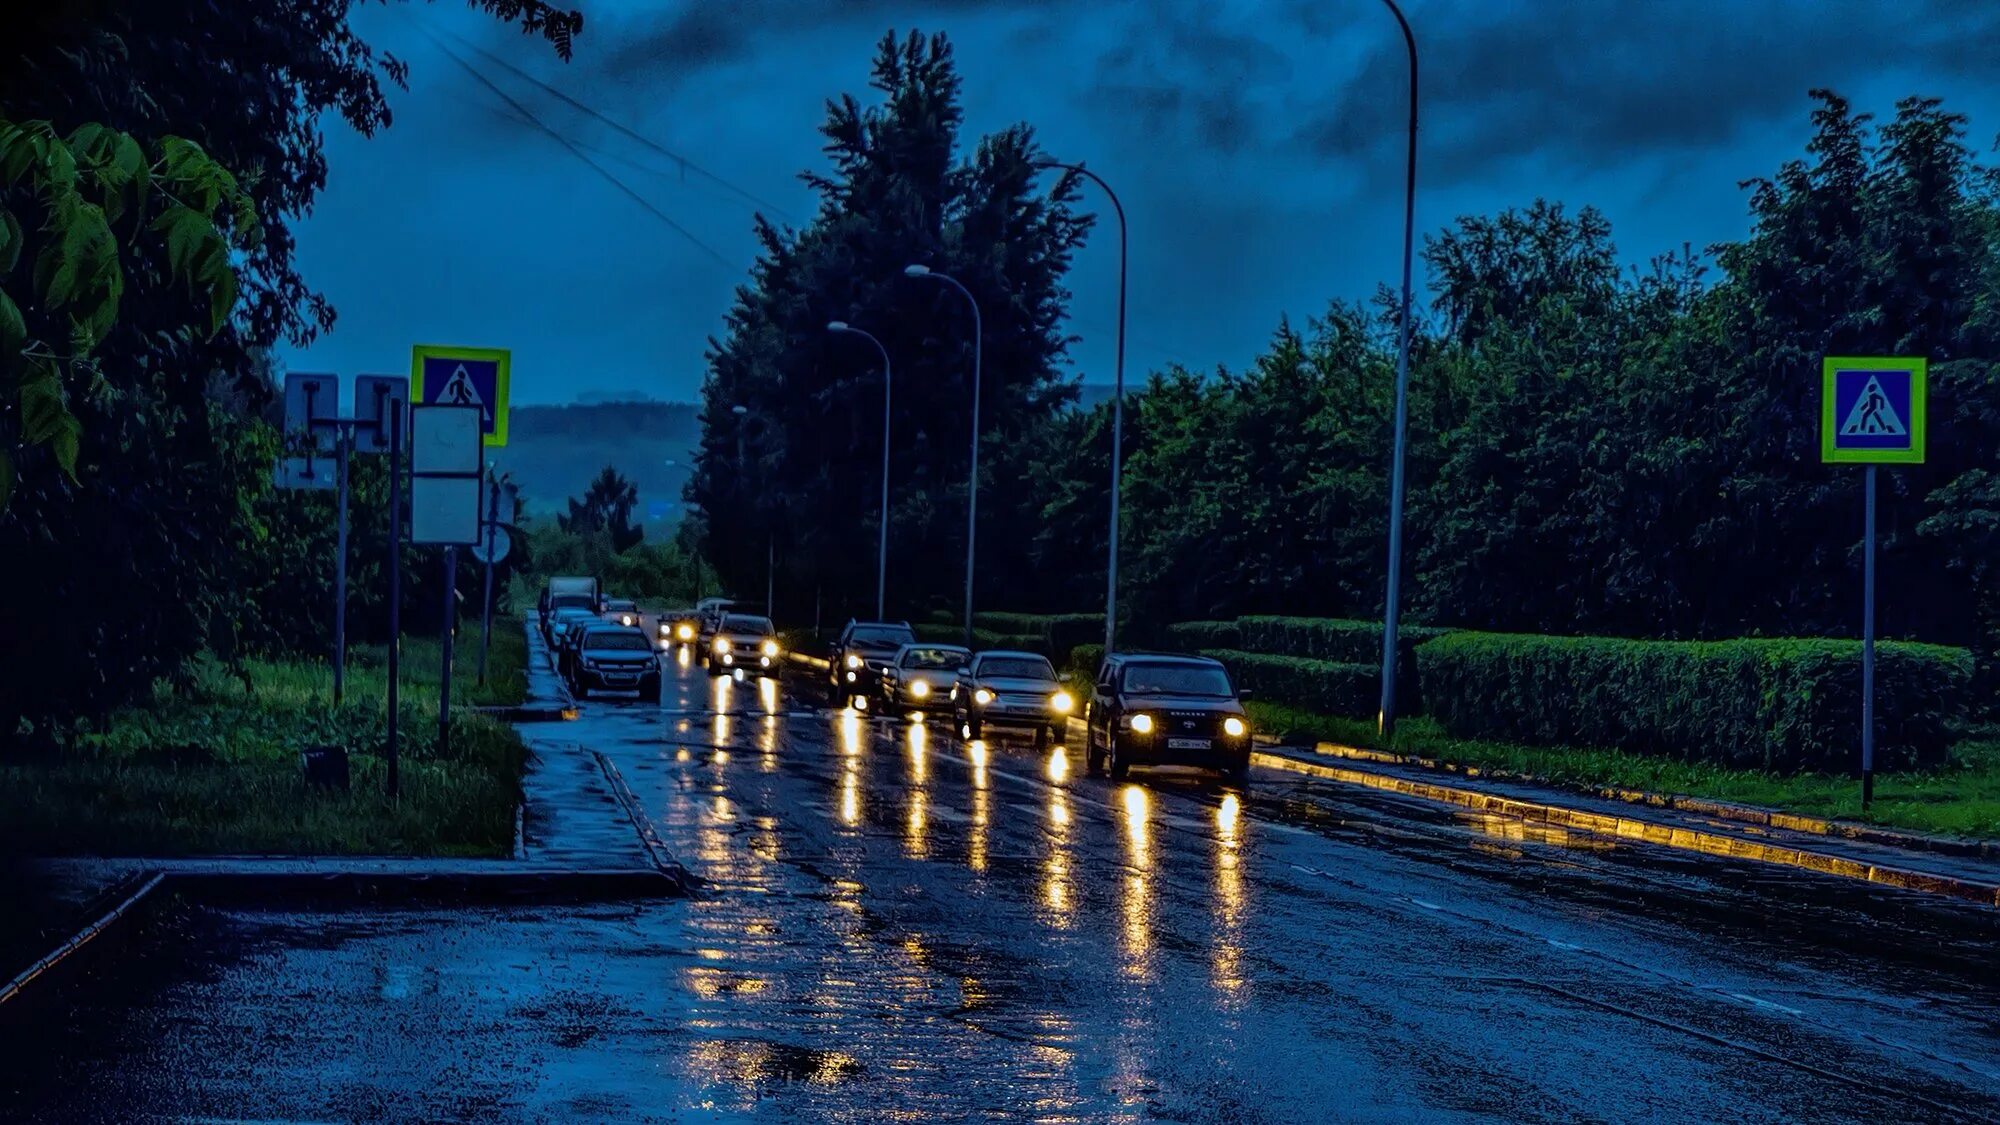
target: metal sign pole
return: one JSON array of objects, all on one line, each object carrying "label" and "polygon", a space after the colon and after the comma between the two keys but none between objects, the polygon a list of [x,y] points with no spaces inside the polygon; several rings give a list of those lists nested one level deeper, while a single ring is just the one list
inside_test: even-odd
[{"label": "metal sign pole", "polygon": [[401,448],[403,439],[403,402],[395,401],[390,413],[389,424],[388,474],[389,484],[388,603],[389,625],[386,698],[387,706],[387,792],[392,801],[399,796],[399,695],[401,530],[402,510]]},{"label": "metal sign pole", "polygon": [[500,491],[499,480],[489,472],[490,491],[485,538],[484,581],[482,604],[482,636],[476,683],[483,686],[486,680],[491,631],[495,539]]},{"label": "metal sign pole", "polygon": [[340,707],[344,697],[344,671],[346,639],[348,528],[350,454],[353,437],[351,425],[343,423],[336,428],[337,462],[337,522],[334,585],[334,624],[332,678],[333,706]]},{"label": "metal sign pole", "polygon": [[441,632],[442,642],[440,701],[438,720],[438,755],[442,757],[448,754],[451,685],[454,659],[455,589],[457,546],[447,546],[444,553],[444,596],[442,604],[443,615]]},{"label": "metal sign pole", "polygon": [[1862,671],[1862,806],[1865,812],[1872,800],[1875,725],[1874,719],[1875,594],[1876,517],[1877,467],[1872,463],[1867,465],[1865,474],[1864,593]]}]

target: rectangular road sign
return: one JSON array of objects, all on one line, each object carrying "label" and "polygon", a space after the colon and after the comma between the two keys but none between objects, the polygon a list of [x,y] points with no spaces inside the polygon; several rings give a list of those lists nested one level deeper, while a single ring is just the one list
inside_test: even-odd
[{"label": "rectangular road sign", "polygon": [[310,489],[332,489],[335,485],[335,423],[340,413],[340,380],[338,375],[326,373],[288,372],[285,377],[283,437],[286,455],[281,456],[275,468],[274,483],[279,488]]},{"label": "rectangular road sign", "polygon": [[401,375],[359,375],[355,377],[352,415],[355,421],[354,451],[358,453],[380,453],[388,451],[391,434],[389,423],[393,411],[399,407],[406,409],[409,401],[408,378]]},{"label": "rectangular road sign", "polygon": [[508,350],[430,345],[417,345],[412,350],[411,389],[413,403],[440,405],[475,406],[481,408],[484,445],[503,446],[507,443],[511,356]]},{"label": "rectangular road sign", "polygon": [[483,514],[480,415],[472,406],[416,405],[411,409],[411,542],[469,546],[479,542]]},{"label": "rectangular road sign", "polygon": [[1828,357],[1823,360],[1822,425],[1822,461],[1828,463],[1893,464],[1922,464],[1925,458],[1927,360],[1918,358],[1856,357]]}]

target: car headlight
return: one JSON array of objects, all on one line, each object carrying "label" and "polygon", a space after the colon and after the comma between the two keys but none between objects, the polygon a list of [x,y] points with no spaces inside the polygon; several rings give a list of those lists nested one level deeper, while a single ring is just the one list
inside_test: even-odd
[{"label": "car headlight", "polygon": [[974,701],[981,706],[991,703],[994,697],[992,692],[987,689],[979,688],[974,693]]},{"label": "car headlight", "polygon": [[1136,733],[1146,734],[1151,732],[1154,724],[1150,715],[1141,713],[1130,716],[1130,729]]},{"label": "car headlight", "polygon": [[1226,734],[1231,737],[1241,737],[1247,732],[1247,726],[1241,718],[1235,716],[1231,716],[1224,719],[1223,728]]},{"label": "car headlight", "polygon": [[695,636],[695,632],[692,626],[684,623],[677,627],[676,634],[681,641],[689,641],[693,640]]},{"label": "car headlight", "polygon": [[776,641],[766,639],[761,646],[761,651],[764,656],[769,657],[776,657],[779,653],[779,646]]},{"label": "car headlight", "polygon": [[850,653],[845,658],[845,664],[848,669],[858,669],[862,666],[863,662],[861,657],[855,654]]},{"label": "car headlight", "polygon": [[713,641],[713,652],[720,653],[726,652],[729,646],[727,639],[719,636]]},{"label": "car headlight", "polygon": [[626,615],[621,615],[620,622],[622,626],[631,627],[634,623],[634,618],[628,614]]},{"label": "car headlight", "polygon": [[909,691],[912,696],[919,699],[927,697],[931,689],[926,681],[918,680],[911,683],[909,687]]},{"label": "car headlight", "polygon": [[1058,690],[1050,698],[1050,706],[1056,713],[1066,715],[1072,711],[1074,706],[1074,698],[1066,691]]}]

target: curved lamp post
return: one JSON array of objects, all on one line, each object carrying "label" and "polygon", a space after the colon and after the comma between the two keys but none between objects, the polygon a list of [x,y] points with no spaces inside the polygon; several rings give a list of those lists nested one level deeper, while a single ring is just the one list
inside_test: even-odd
[{"label": "curved lamp post", "polygon": [[930,278],[949,285],[965,297],[972,310],[974,322],[974,358],[970,465],[968,481],[968,521],[965,575],[964,642],[969,649],[973,644],[973,589],[975,558],[976,508],[978,485],[979,420],[983,329],[979,305],[969,290],[954,277],[933,271],[921,264],[911,264],[905,267],[905,275],[914,278]]},{"label": "curved lamp post", "polygon": [[1383,638],[1382,690],[1378,720],[1380,733],[1387,738],[1394,734],[1404,496],[1408,371],[1412,332],[1412,268],[1418,115],[1418,54],[1411,27],[1395,0],[1382,0],[1397,20],[1407,47],[1409,62],[1409,98],[1402,289],[1396,383],[1393,452],[1390,489],[1388,571]]},{"label": "curved lamp post", "polygon": [[1120,240],[1119,255],[1118,304],[1115,362],[1115,384],[1110,474],[1111,478],[1104,650],[1107,655],[1115,651],[1115,641],[1122,472],[1122,414],[1124,398],[1123,374],[1126,330],[1127,251],[1129,242],[1125,214],[1118,196],[1102,178],[1082,165],[1053,161],[1039,161],[1033,167],[1047,169],[1062,169],[1085,176],[1095,183],[1111,201],[1118,220]]},{"label": "curved lamp post", "polygon": [[883,429],[880,523],[878,545],[878,570],[876,620],[885,620],[886,561],[889,508],[890,439],[892,379],[890,358],[886,348],[879,339],[867,331],[855,328],[842,321],[830,321],[827,326],[829,333],[859,336],[871,342],[881,355],[884,375],[883,402]]}]

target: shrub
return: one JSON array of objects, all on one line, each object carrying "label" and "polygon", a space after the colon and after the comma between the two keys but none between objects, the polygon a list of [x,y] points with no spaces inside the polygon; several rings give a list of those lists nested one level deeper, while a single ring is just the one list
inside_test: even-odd
[{"label": "shrub", "polygon": [[974,614],[975,627],[1003,635],[1040,637],[1039,643],[1033,648],[1061,661],[1078,645],[1091,643],[1103,637],[1104,616],[1096,613],[1031,614],[994,611]]},{"label": "shrub", "polygon": [[1237,621],[1194,621],[1169,625],[1166,629],[1167,647],[1176,651],[1193,653],[1209,649],[1241,649],[1243,645]]},{"label": "shrub", "polygon": [[[1780,639],[1679,642],[1455,632],[1417,647],[1417,662],[1428,708],[1454,736],[1547,745],[1616,748],[1639,753],[1770,771],[1849,771],[1858,766],[1861,646],[1857,641]],[[1941,764],[1950,734],[1963,713],[1971,661],[1962,649],[1887,641],[1876,646],[1877,770]]]},{"label": "shrub", "polygon": [[[976,652],[992,649],[1029,651],[1051,656],[1044,638],[1038,635],[1007,634],[975,626],[972,647]],[[965,637],[962,624],[943,624],[917,623],[911,627],[919,640],[943,644],[962,644]]]},{"label": "shrub", "polygon": [[[1346,619],[1273,616],[1244,616],[1236,622],[1240,638],[1239,647],[1256,652],[1337,662],[1380,665],[1382,657],[1382,622]],[[1442,629],[1404,624],[1398,628],[1398,642],[1404,659],[1398,670],[1407,669],[1411,649],[1446,632]]]},{"label": "shrub", "polygon": [[1259,697],[1328,714],[1352,717],[1374,717],[1379,710],[1379,668],[1373,664],[1329,661],[1226,649],[1211,649],[1201,654],[1220,661],[1228,668],[1239,689],[1252,689]]},{"label": "shrub", "polygon": [[1081,644],[1072,649],[1063,669],[1074,681],[1089,685],[1094,680],[1104,656],[1104,646],[1100,644]]}]

